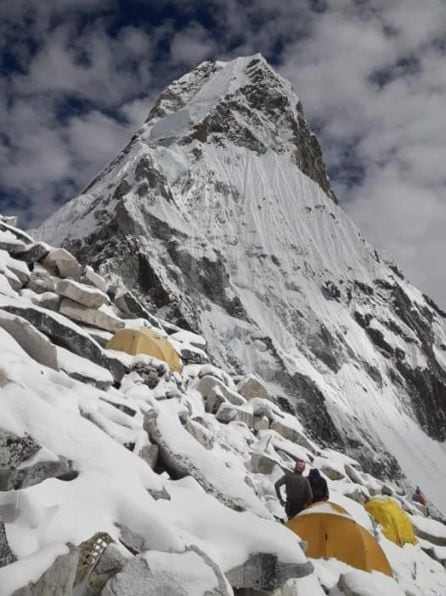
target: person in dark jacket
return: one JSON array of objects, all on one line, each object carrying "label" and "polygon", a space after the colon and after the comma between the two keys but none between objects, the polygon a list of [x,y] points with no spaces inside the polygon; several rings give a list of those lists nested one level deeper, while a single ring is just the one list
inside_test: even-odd
[{"label": "person in dark jacket", "polygon": [[[312,502],[313,496],[311,487],[308,479],[302,475],[305,468],[305,461],[298,459],[295,464],[295,468],[293,473],[287,471],[275,484],[275,489],[279,500],[284,507],[289,520],[302,511],[308,505]],[[286,503],[284,500],[279,489],[285,484],[286,498]]]},{"label": "person in dark jacket", "polygon": [[309,471],[308,479],[312,489],[313,497],[312,502],[327,501],[329,498],[329,492],[327,483],[325,479],[320,474],[319,469],[313,469]]}]

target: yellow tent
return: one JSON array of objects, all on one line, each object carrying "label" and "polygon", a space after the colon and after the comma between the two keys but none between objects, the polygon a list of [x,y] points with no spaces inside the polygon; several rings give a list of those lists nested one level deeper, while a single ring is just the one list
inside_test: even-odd
[{"label": "yellow tent", "polygon": [[390,540],[399,545],[402,545],[406,543],[415,544],[417,543],[410,518],[402,509],[396,500],[388,497],[374,497],[367,502],[364,506],[367,511],[382,527],[384,535]]},{"label": "yellow tent", "polygon": [[170,369],[176,372],[181,372],[182,368],[180,359],[176,351],[166,338],[149,329],[143,328],[138,329],[123,329],[117,332],[113,337],[106,345],[107,349],[122,351],[132,355],[139,354],[145,354],[157,359],[164,361],[169,365]]},{"label": "yellow tent", "polygon": [[335,558],[348,564],[353,567],[367,571],[379,571],[392,577],[392,570],[385,554],[375,538],[364,528],[353,520],[349,514],[341,507],[333,503],[327,502],[325,503],[318,503],[304,511],[288,521],[287,527],[296,533],[300,538],[308,543],[307,556],[313,558]]}]

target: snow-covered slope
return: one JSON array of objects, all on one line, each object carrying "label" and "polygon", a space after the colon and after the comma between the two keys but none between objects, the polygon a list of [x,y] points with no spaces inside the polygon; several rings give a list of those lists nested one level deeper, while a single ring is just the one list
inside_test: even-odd
[{"label": "snow-covered slope", "polygon": [[[365,596],[379,591],[388,596],[443,596],[446,583],[445,566],[446,524],[425,517],[426,509],[415,504],[400,485],[391,481],[385,484],[364,471],[358,461],[312,441],[285,399],[280,402],[254,376],[238,377],[207,363],[206,345],[203,338],[151,315],[129,294],[116,294],[89,266],[82,268],[71,254],[34,241],[0,216],[0,539],[0,596],[93,596],[161,596],[228,596],[257,593],[273,596],[314,596],[350,594]],[[337,560],[308,560],[298,537],[278,522],[285,517],[272,485],[299,458],[322,471],[329,485],[331,501],[343,507],[357,523],[376,536],[392,567],[393,577],[361,571]],[[132,356],[105,348],[111,324],[118,328],[153,327],[176,348],[184,360],[198,360],[173,375],[166,364],[147,355]],[[410,515],[421,541],[400,547],[386,539],[380,528],[374,527],[362,504],[367,498],[380,493],[391,494]],[[129,319],[124,309],[138,310]],[[73,292],[66,309],[68,288]]]},{"label": "snow-covered slope", "polygon": [[275,73],[260,55],[227,62],[206,62],[168,87],[150,113],[146,122],[112,163],[77,197],[44,223],[37,233],[41,239],[70,248],[82,262],[91,262],[115,285],[133,290],[152,313],[204,334],[214,361],[236,375],[252,371],[260,376],[274,395],[291,399],[311,436],[325,445],[340,448],[361,461],[367,470],[383,477],[398,477],[402,473],[413,483],[422,484],[438,507],[446,512],[446,315],[407,281],[395,265],[382,259],[337,204],[325,171],[319,146],[304,120],[302,108],[290,85]]}]

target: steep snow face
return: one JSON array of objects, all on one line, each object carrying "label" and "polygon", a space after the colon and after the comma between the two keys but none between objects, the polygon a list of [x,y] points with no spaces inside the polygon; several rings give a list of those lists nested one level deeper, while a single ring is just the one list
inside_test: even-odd
[{"label": "steep snow face", "polygon": [[91,262],[114,283],[136,292],[149,309],[203,334],[216,361],[234,373],[256,371],[277,395],[290,398],[315,438],[327,444],[341,446],[377,475],[398,475],[401,469],[413,482],[423,484],[439,507],[446,511],[446,327],[444,313],[406,281],[395,265],[384,261],[336,204],[327,178],[318,143],[305,122],[300,104],[288,83],[275,74],[259,55],[226,63],[205,63],[171,85],[160,97],[143,126],[113,162],[80,195],[43,224],[38,233],[41,238],[70,248],[80,259]]}]

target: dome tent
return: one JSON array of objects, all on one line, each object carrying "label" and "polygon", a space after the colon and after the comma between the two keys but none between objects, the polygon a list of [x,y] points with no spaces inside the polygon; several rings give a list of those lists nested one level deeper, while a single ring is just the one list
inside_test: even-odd
[{"label": "dome tent", "polygon": [[305,554],[311,558],[335,558],[346,563],[351,566],[365,571],[378,571],[392,577],[392,570],[385,554],[373,535],[354,520],[345,509],[336,504],[329,502],[315,504],[288,521],[287,527],[297,534],[300,538],[308,543],[308,549]]},{"label": "dome tent", "polygon": [[401,546],[407,543],[412,544],[416,544],[417,540],[415,536],[411,520],[408,515],[404,512],[399,504],[395,499],[388,497],[374,497],[365,503],[365,509],[382,528],[384,536],[396,544]]},{"label": "dome tent", "polygon": [[177,372],[181,372],[182,368],[181,361],[179,356],[172,345],[166,338],[151,330],[146,328],[138,329],[121,329],[107,342],[106,349],[122,351],[132,355],[141,354],[145,354],[167,363],[172,371]]}]

